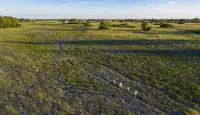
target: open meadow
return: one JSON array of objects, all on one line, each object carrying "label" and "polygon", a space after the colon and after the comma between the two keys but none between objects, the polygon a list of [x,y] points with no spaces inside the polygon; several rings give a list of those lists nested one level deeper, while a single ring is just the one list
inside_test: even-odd
[{"label": "open meadow", "polygon": [[[0,29],[0,110],[0,114],[11,114],[15,115],[19,114],[64,115],[68,114],[85,115],[121,115],[144,114],[198,114],[200,99],[200,34],[191,33],[189,30],[200,29],[200,23],[173,24],[175,28],[162,28],[158,25],[151,23],[152,27],[152,31],[141,31],[141,23],[137,22],[128,22],[135,28],[110,27],[104,30],[98,29],[99,23],[93,22],[91,26],[85,26],[82,24],[62,24],[57,21],[36,21],[34,22],[23,22],[21,28],[8,28]],[[116,24],[121,22],[114,21],[110,23]]]}]

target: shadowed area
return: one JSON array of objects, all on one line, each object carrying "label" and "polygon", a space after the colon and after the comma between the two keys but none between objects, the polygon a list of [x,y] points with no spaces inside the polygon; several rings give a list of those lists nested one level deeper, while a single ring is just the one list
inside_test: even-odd
[{"label": "shadowed area", "polygon": [[115,54],[120,53],[126,53],[141,54],[151,54],[160,55],[175,56],[200,56],[200,50],[189,50],[183,49],[185,50],[101,50],[104,52],[109,52],[114,54],[117,53]]},{"label": "shadowed area", "polygon": [[26,44],[55,44],[59,43],[69,45],[163,45],[180,44],[197,44],[197,46],[200,42],[199,40],[153,40],[137,39],[135,40],[86,40],[70,41],[60,41],[44,42],[31,42],[15,41],[0,41],[3,42],[9,43]]}]

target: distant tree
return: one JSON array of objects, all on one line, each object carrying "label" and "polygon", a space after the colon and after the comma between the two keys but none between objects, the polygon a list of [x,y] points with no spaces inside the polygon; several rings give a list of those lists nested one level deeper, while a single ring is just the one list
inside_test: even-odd
[{"label": "distant tree", "polygon": [[88,20],[84,23],[84,26],[92,26],[91,22],[92,21]]},{"label": "distant tree", "polygon": [[110,25],[114,27],[127,28],[135,28],[135,26],[134,25],[130,25],[127,23],[124,23],[120,24],[116,24]]},{"label": "distant tree", "polygon": [[175,27],[171,24],[163,24],[159,26],[162,28],[171,28]]},{"label": "distant tree", "polygon": [[162,19],[164,20],[161,20],[160,25],[161,28],[172,28],[175,27],[171,24],[168,24],[166,19]]},{"label": "distant tree", "polygon": [[0,28],[8,28],[15,27],[19,27],[22,25],[18,22],[20,21],[16,18],[11,17],[7,16],[3,16],[5,17],[0,16]]},{"label": "distant tree", "polygon": [[178,24],[184,24],[185,22],[185,20],[184,19],[180,19],[178,22]]},{"label": "distant tree", "polygon": [[62,20],[61,21],[61,22],[63,25],[66,24],[66,20],[64,19]]},{"label": "distant tree", "polygon": [[108,29],[109,23],[106,21],[102,21],[101,20],[99,29]]},{"label": "distant tree", "polygon": [[79,23],[77,19],[73,18],[75,19],[72,19],[68,20],[68,24],[78,24]]},{"label": "distant tree", "polygon": [[159,21],[156,21],[155,25],[160,25]]},{"label": "distant tree", "polygon": [[3,18],[0,14],[0,28],[3,28],[3,25],[2,20]]},{"label": "distant tree", "polygon": [[194,18],[193,21],[194,23],[198,23],[200,21],[199,18]]},{"label": "distant tree", "polygon": [[31,19],[27,19],[22,18],[18,19],[19,21],[20,22],[32,22],[32,20]]},{"label": "distant tree", "polygon": [[150,31],[152,28],[147,21],[143,21],[145,22],[142,22],[141,26],[143,31]]},{"label": "distant tree", "polygon": [[166,24],[167,22],[166,18],[165,20],[164,18],[162,21],[161,19],[160,25]]}]

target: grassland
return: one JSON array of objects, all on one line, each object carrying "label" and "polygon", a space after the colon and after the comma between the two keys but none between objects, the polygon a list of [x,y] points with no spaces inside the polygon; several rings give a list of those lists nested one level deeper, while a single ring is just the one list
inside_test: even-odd
[{"label": "grassland", "polygon": [[[0,114],[52,114],[56,115],[63,114],[89,114],[98,115],[103,114],[110,115],[117,114],[121,115],[136,114],[195,114],[199,110],[200,98],[200,34],[185,33],[184,30],[192,30],[200,28],[200,23],[174,24],[175,28],[161,28],[157,25],[152,24],[153,28],[150,32],[142,32],[140,26],[141,23],[129,23],[137,28],[117,28],[113,27],[106,30],[98,30],[99,23],[92,23],[93,27],[85,27],[80,24],[69,24],[63,25],[58,22],[52,21],[42,21],[31,23],[23,23],[23,28],[18,28],[0,29],[0,110]],[[123,83],[122,89],[117,85],[121,82]],[[134,95],[135,90],[138,90],[138,96]],[[117,84],[112,82],[116,80]],[[129,86],[130,90],[126,90]]]}]

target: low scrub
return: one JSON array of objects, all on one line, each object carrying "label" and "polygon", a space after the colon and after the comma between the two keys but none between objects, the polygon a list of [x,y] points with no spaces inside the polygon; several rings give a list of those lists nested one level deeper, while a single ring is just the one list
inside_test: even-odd
[{"label": "low scrub", "polygon": [[100,29],[108,29],[109,23],[106,21],[101,21],[99,28]]},{"label": "low scrub", "polygon": [[171,24],[160,24],[160,27],[163,28],[173,28],[175,27]]},{"label": "low scrub", "polygon": [[149,25],[149,23],[145,21],[146,22],[142,22],[141,27],[143,31],[149,31],[153,28]]},{"label": "low scrub", "polygon": [[76,19],[72,19],[68,20],[68,23],[66,24],[80,24],[80,22]]},{"label": "low scrub", "polygon": [[127,24],[129,23],[124,23],[122,24],[113,24],[112,27],[127,28],[135,28],[135,26],[131,25]]},{"label": "low scrub", "polygon": [[85,23],[84,26],[94,26],[90,23]]},{"label": "low scrub", "polygon": [[184,33],[185,33],[198,34],[200,34],[200,30],[185,30]]},{"label": "low scrub", "polygon": [[19,27],[23,26],[20,24],[18,19],[16,18],[5,16],[4,17],[0,16],[0,28],[10,28]]}]

